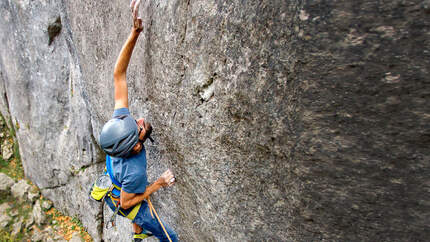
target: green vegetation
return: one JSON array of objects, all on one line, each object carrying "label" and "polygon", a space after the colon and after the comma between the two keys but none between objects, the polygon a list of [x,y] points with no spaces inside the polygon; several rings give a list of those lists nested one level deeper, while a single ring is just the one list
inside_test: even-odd
[{"label": "green vegetation", "polygon": [[23,229],[16,236],[12,236],[13,226],[11,226],[21,218],[23,218],[23,225],[28,220],[32,211],[31,203],[25,202],[20,202],[15,199],[11,196],[1,196],[0,203],[8,203],[12,207],[6,211],[9,216],[13,217],[12,221],[3,229],[0,229],[0,241],[23,241],[30,238],[28,229],[23,226]]},{"label": "green vegetation", "polygon": [[11,242],[19,240],[17,238],[12,236],[13,235],[9,234],[11,233],[3,230],[0,230],[0,238],[2,242]]},{"label": "green vegetation", "polygon": [[[5,119],[0,114],[0,133],[2,133],[4,137],[0,140],[2,147],[5,141],[13,144],[13,156],[8,160],[4,160],[2,156],[0,156],[0,171],[17,180],[24,178],[24,171],[21,162],[18,143],[14,141],[16,141],[16,134],[14,128],[9,128],[7,127]],[[9,122],[11,127],[13,123],[11,120]]]},{"label": "green vegetation", "polygon": [[[27,229],[25,225],[32,215],[33,207],[33,203],[30,201],[19,201],[9,194],[0,194],[0,204],[7,203],[12,207],[5,212],[13,219],[4,229],[0,229],[0,242],[31,241],[32,230],[42,230],[47,227],[51,227],[55,233],[61,236],[67,240],[69,240],[74,232],[79,232],[85,241],[92,241],[91,237],[88,234],[83,227],[82,223],[76,218],[72,218],[64,215],[54,208],[46,209],[42,208],[42,210],[45,214],[47,219],[45,225],[39,226],[33,225]],[[5,142],[13,145],[13,156],[7,160],[0,156],[0,172],[4,173],[16,181],[23,179],[25,179],[24,171],[22,165],[19,151],[19,147],[16,141],[16,134],[14,128],[9,129],[4,118],[0,114],[0,133],[4,135],[0,139],[0,143],[2,146]],[[13,225],[19,221],[23,222],[22,230],[14,236],[11,235],[13,230]],[[39,189],[34,185],[32,185],[31,192],[35,193]],[[41,196],[40,199],[41,204],[47,200]],[[16,122],[15,130],[19,130],[19,124]],[[12,120],[9,121],[10,127],[14,127]]]}]

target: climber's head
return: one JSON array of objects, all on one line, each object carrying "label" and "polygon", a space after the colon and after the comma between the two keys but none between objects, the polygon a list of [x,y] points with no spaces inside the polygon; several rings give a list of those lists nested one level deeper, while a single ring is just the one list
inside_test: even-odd
[{"label": "climber's head", "polygon": [[130,155],[133,148],[138,142],[138,134],[139,136],[138,127],[135,120],[131,116],[127,115],[116,117],[110,120],[104,125],[100,134],[100,144],[102,148],[108,155],[116,157],[126,157]]},{"label": "climber's head", "polygon": [[134,146],[132,150],[132,154],[138,154],[143,148],[143,144],[148,138],[153,142],[152,138],[150,136],[152,132],[152,127],[150,123],[149,122],[145,122],[143,118],[141,118],[136,121],[139,131],[139,142]]},{"label": "climber's head", "polygon": [[100,144],[103,150],[109,155],[115,157],[127,157],[131,155],[139,153],[143,147],[143,142],[148,138],[152,131],[152,127],[149,123],[145,123],[143,119],[135,120],[129,115],[123,115],[112,119],[107,122],[102,129],[100,136]]}]

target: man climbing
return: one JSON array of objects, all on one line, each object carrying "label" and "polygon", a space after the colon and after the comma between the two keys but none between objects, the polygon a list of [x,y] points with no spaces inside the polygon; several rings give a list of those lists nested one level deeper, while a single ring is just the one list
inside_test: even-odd
[{"label": "man climbing", "polygon": [[137,7],[133,1],[131,5],[133,14],[133,26],[129,36],[122,48],[116,62],[114,70],[114,96],[115,104],[113,116],[104,126],[100,134],[100,144],[103,150],[108,154],[107,159],[107,167],[110,166],[111,172],[115,180],[119,182],[121,187],[117,189],[117,197],[113,191],[111,196],[105,196],[105,201],[111,209],[118,212],[122,216],[132,219],[134,234],[134,241],[140,241],[146,237],[154,235],[161,241],[177,241],[177,237],[174,231],[165,224],[153,216],[153,212],[146,200],[150,195],[158,190],[162,187],[167,187],[174,184],[175,178],[170,170],[165,171],[154,183],[148,185],[146,167],[147,169],[146,153],[144,145],[145,140],[150,137],[152,130],[151,125],[143,119],[135,120],[130,114],[128,107],[128,91],[126,77],[126,72],[134,48],[138,38],[143,29],[141,18],[138,18],[136,12]]}]

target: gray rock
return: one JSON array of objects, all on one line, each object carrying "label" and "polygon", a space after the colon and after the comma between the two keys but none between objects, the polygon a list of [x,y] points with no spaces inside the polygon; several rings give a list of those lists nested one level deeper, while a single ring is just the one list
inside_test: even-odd
[{"label": "gray rock", "polygon": [[12,227],[13,229],[11,234],[12,236],[16,236],[21,230],[23,226],[23,218],[21,218],[18,222],[14,223]]},{"label": "gray rock", "polygon": [[5,226],[8,226],[12,220],[12,216],[11,218],[8,214],[5,213],[1,213],[3,214],[0,214],[0,229],[3,229],[7,227]]},{"label": "gray rock", "polygon": [[5,192],[9,193],[12,186],[15,183],[14,180],[5,174],[4,173],[0,173],[0,192]]},{"label": "gray rock", "polygon": [[19,213],[18,210],[12,210],[14,211],[10,211],[9,214],[10,216],[14,217],[18,216]]},{"label": "gray rock", "polygon": [[20,199],[18,200],[23,200],[27,198],[28,191],[29,191],[31,187],[30,186],[23,178],[22,180],[20,180],[11,187],[11,192],[14,197]]},{"label": "gray rock", "polygon": [[33,235],[31,237],[31,241],[36,242],[42,241],[44,238],[44,234],[40,231],[36,229],[34,230],[33,231]]},{"label": "gray rock", "polygon": [[25,228],[29,229],[34,223],[34,218],[32,213],[31,213],[29,218],[25,221]]},{"label": "gray rock", "polygon": [[4,214],[7,213],[8,210],[11,209],[11,205],[10,205],[7,203],[4,203],[0,204],[0,214]]},{"label": "gray rock", "polygon": [[[35,192],[29,191],[27,196],[29,201],[33,202],[37,200],[40,196],[40,195],[39,191]],[[43,204],[42,202],[42,206],[43,208]]]},{"label": "gray rock", "polygon": [[43,230],[44,237],[43,241],[45,242],[50,241],[55,241],[54,238],[56,235],[53,228],[49,226],[44,229]]},{"label": "gray rock", "polygon": [[37,200],[33,208],[32,214],[35,222],[38,226],[42,225],[45,221],[46,220],[46,216],[44,212],[42,211],[40,203],[40,200]]},{"label": "gray rock", "polygon": [[57,235],[53,237],[53,240],[57,242],[65,242],[68,240],[65,240],[62,236],[58,235]]},{"label": "gray rock", "polygon": [[82,242],[84,241],[78,232],[74,232],[72,235],[72,238],[68,241],[71,242]]},{"label": "gray rock", "polygon": [[43,229],[43,233],[48,234],[50,236],[54,235],[54,231],[52,227],[48,226],[47,227]]},{"label": "gray rock", "polygon": [[[428,1],[410,0],[379,1],[370,0],[320,1],[143,1],[141,11],[145,28],[137,44],[127,73],[131,113],[135,118],[143,117],[153,124],[156,144],[146,143],[149,182],[153,181],[169,166],[176,174],[177,182],[174,187],[157,192],[152,198],[163,220],[178,231],[183,241],[308,241],[426,241],[430,236],[428,210],[428,173],[430,169],[428,85],[430,81],[429,11]],[[95,240],[114,238],[118,241],[129,241],[130,220],[119,220],[117,229],[102,234],[99,220],[102,208],[99,203],[88,201],[86,189],[103,168],[104,155],[98,147],[97,140],[102,126],[113,115],[112,67],[130,28],[130,12],[125,1],[79,1],[0,1],[0,39],[8,48],[0,48],[0,111],[14,126],[26,175],[42,189],[42,193],[61,209],[79,217]]]},{"label": "gray rock", "polygon": [[51,208],[52,208],[53,205],[51,201],[47,200],[44,200],[41,205],[43,209],[48,210]]},{"label": "gray rock", "polygon": [[2,156],[4,160],[9,160],[13,155],[13,143],[9,142],[8,138],[7,140],[6,138],[1,146]]}]

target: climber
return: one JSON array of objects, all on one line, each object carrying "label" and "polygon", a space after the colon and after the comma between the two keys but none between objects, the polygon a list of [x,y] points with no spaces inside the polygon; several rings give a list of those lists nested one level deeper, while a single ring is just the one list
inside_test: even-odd
[{"label": "climber", "polygon": [[[126,77],[126,71],[134,48],[138,38],[143,29],[141,18],[137,17],[135,7],[132,2],[133,26],[128,38],[122,48],[116,62],[114,69],[114,98],[115,102],[113,117],[104,125],[100,134],[100,144],[103,150],[108,154],[107,161],[111,161],[110,165],[111,173],[121,186],[118,191],[119,197],[114,195],[105,197],[105,201],[113,211],[119,210],[119,214],[128,218],[132,219],[134,234],[134,241],[141,241],[142,239],[153,235],[161,241],[177,241],[177,234],[163,222],[154,218],[146,199],[153,193],[163,187],[171,186],[175,183],[175,179],[170,169],[166,171],[153,183],[149,185],[147,179],[147,169],[146,153],[144,145],[145,140],[150,137],[152,130],[151,124],[142,119],[135,120],[130,114],[128,107],[128,91]],[[132,217],[129,216],[133,213]]]}]

